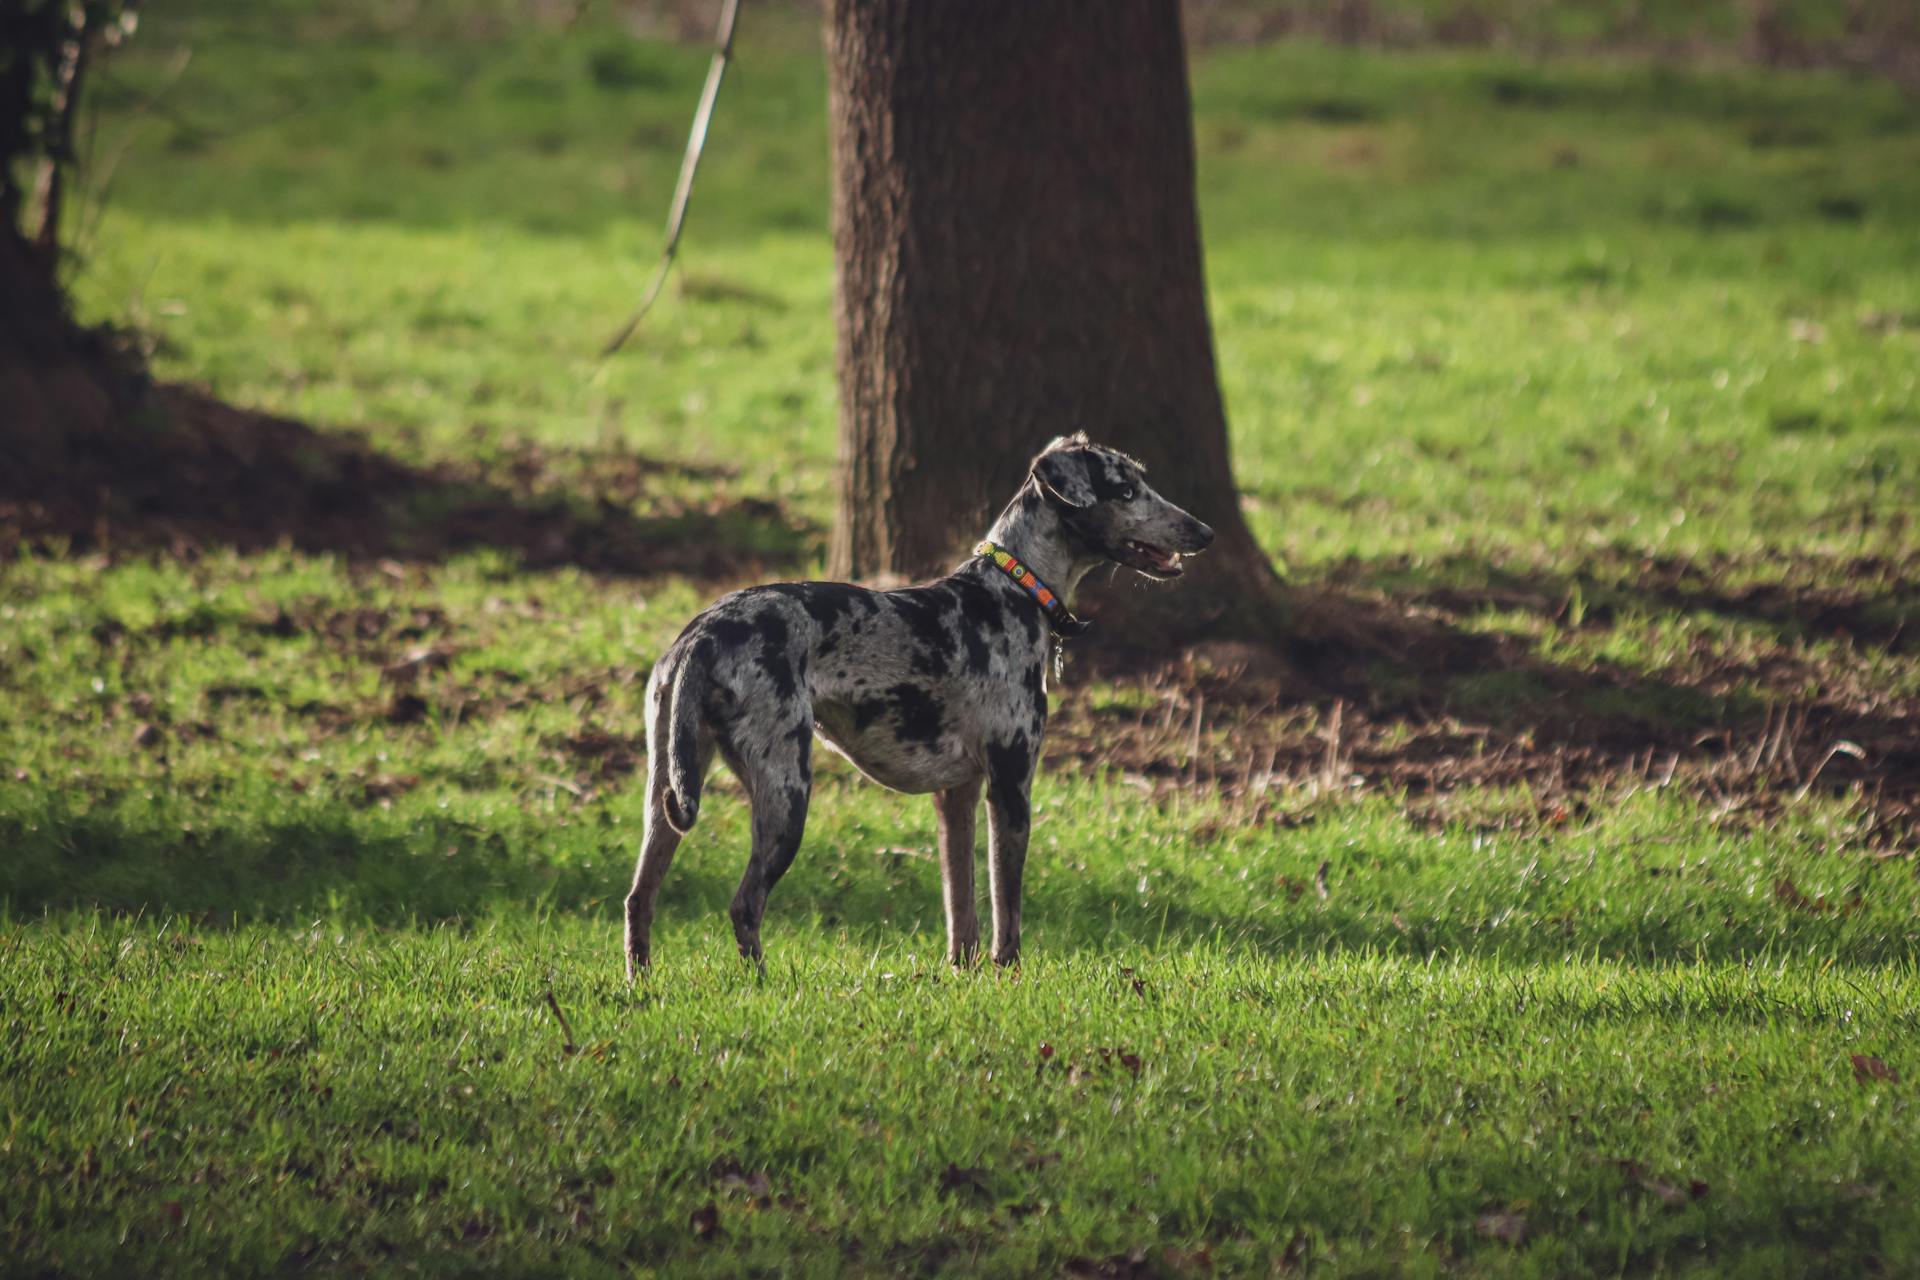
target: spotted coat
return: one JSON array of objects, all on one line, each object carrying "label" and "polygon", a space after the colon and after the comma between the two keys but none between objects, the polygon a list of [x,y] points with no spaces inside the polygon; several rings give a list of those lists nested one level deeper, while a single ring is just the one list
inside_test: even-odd
[{"label": "spotted coat", "polygon": [[[937,582],[887,592],[836,582],[781,582],[732,592],[695,617],[657,663],[646,692],[649,756],[646,832],[626,910],[629,973],[648,964],[654,899],[680,839],[698,819],[703,778],[716,752],[742,781],[752,808],[752,852],[730,912],[742,955],[760,960],[759,928],[768,894],[798,853],[810,799],[812,743],[816,737],[873,780],[898,791],[935,795],[951,960],[968,964],[980,946],[973,887],[975,816],[984,787],[989,819],[988,862],[996,963],[1018,958],[1020,883],[1031,821],[1030,792],[1048,714],[1046,671],[1052,636],[1041,605],[989,559],[974,557]],[[1212,530],[1151,491],[1135,461],[1076,436],[1057,439],[1034,462],[1026,482],[988,533],[1068,601],[1091,568],[1113,560],[1160,578],[1178,575],[1180,554],[1203,549]]]}]

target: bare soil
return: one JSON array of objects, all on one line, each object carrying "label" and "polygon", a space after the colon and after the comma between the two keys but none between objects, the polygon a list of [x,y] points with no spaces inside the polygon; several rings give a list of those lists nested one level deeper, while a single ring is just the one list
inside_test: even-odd
[{"label": "bare soil", "polygon": [[724,494],[724,485],[705,486],[717,495],[699,504],[656,497],[643,518],[630,507],[670,473],[723,482],[727,477],[614,450],[562,450],[523,445],[482,463],[415,466],[354,433],[316,430],[302,423],[228,405],[189,387],[160,386],[114,431],[81,437],[60,466],[0,472],[0,556],[23,544],[60,550],[191,556],[218,544],[249,552],[281,545],[358,560],[430,561],[481,548],[504,550],[535,569],[570,564],[598,573],[641,576],[676,573],[715,579],[771,573],[800,560],[818,539],[816,533],[777,503]]},{"label": "bare soil", "polygon": [[[1879,685],[1866,650],[1911,645],[1905,634],[1821,647],[1798,642],[1805,634],[1846,636],[1871,604],[1832,587],[1735,589],[1720,605],[1787,624],[1780,644],[1741,656],[1698,642],[1681,662],[1651,672],[1608,663],[1558,663],[1542,658],[1529,635],[1472,625],[1486,601],[1476,593],[1368,590],[1333,583],[1295,589],[1293,633],[1274,645],[1202,644],[1165,659],[1087,643],[1073,661],[1050,728],[1049,760],[1086,771],[1116,769],[1124,780],[1166,796],[1199,788],[1225,796],[1244,820],[1288,823],[1330,797],[1366,790],[1400,795],[1413,815],[1442,825],[1465,812],[1450,797],[1468,789],[1525,787],[1532,812],[1498,821],[1558,825],[1580,818],[1595,793],[1673,787],[1706,796],[1718,823],[1756,823],[1814,791],[1857,796],[1863,817],[1861,842],[1884,856],[1912,855],[1920,829],[1920,698],[1895,696]],[[1694,574],[1671,565],[1647,576],[1649,598],[1660,599]],[[1920,563],[1909,563],[1896,576],[1920,591]],[[1583,626],[1605,629],[1613,619],[1588,617]],[[1543,592],[1539,607],[1551,613],[1556,598]]]}]

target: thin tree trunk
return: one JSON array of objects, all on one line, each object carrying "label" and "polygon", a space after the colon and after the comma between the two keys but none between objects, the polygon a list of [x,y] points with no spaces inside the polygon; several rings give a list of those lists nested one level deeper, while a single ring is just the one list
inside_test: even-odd
[{"label": "thin tree trunk", "polygon": [[55,76],[51,102],[50,130],[35,187],[35,204],[39,219],[33,247],[48,263],[58,265],[66,177],[76,160],[73,141],[74,123],[88,61],[90,41],[85,10],[75,8],[73,37],[64,45]]},{"label": "thin tree trunk", "polygon": [[49,262],[9,226],[0,226],[0,471],[8,472],[0,483],[0,497],[30,497],[50,478],[58,478],[72,439],[99,431],[111,416],[111,399],[92,364],[83,358],[84,336],[71,321]]},{"label": "thin tree trunk", "polygon": [[1093,588],[1087,611],[1126,615],[1128,636],[1170,639],[1208,629],[1261,630],[1276,618],[1277,583],[1242,519],[1233,485],[1204,294],[1185,60],[1177,0],[971,0],[832,0],[826,13],[834,180],[842,472],[830,568],[843,577],[923,576],[952,565],[1021,482],[1028,459],[1054,435],[1078,429],[1143,459],[1158,489],[1214,525],[1219,540],[1175,591]]}]

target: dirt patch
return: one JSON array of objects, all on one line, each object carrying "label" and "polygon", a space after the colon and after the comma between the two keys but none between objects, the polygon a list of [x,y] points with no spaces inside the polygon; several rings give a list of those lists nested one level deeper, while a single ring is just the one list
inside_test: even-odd
[{"label": "dirt patch", "polygon": [[[1698,645],[1680,662],[1651,673],[1600,662],[1575,665],[1543,659],[1529,636],[1468,626],[1485,601],[1410,584],[1397,595],[1367,595],[1335,586],[1295,590],[1295,628],[1279,645],[1203,644],[1167,660],[1088,643],[1057,703],[1049,731],[1048,760],[1081,770],[1117,769],[1125,780],[1161,796],[1201,788],[1224,797],[1250,821],[1294,821],[1320,800],[1364,789],[1404,795],[1411,812],[1437,824],[1451,820],[1450,794],[1468,788],[1527,786],[1536,808],[1514,820],[1551,826],[1578,819],[1595,790],[1678,787],[1709,798],[1716,821],[1757,822],[1813,791],[1855,793],[1866,816],[1861,839],[1883,853],[1910,853],[1920,829],[1920,698],[1895,696],[1878,685],[1871,662],[1850,664],[1789,642],[1741,658]],[[1798,633],[1826,606],[1817,595],[1801,611],[1778,592],[1766,596]]]},{"label": "dirt patch", "polygon": [[215,545],[253,551],[284,545],[361,560],[431,561],[483,547],[504,550],[532,569],[571,565],[599,573],[640,576],[678,573],[711,580],[771,574],[806,557],[819,540],[816,531],[776,502],[718,495],[696,503],[659,494],[657,480],[670,474],[725,479],[615,450],[550,449],[526,444],[490,455],[485,462],[415,466],[382,451],[365,438],[229,406],[188,387],[154,388],[133,420],[106,434],[89,434],[71,442],[60,465],[0,472],[0,555],[23,545],[118,554],[163,553],[187,558]]}]

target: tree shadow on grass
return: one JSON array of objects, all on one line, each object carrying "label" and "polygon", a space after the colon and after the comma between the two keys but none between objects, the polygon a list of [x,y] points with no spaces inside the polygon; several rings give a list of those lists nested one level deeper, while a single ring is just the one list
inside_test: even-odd
[{"label": "tree shadow on grass", "polygon": [[[15,856],[0,871],[0,900],[12,922],[75,911],[178,920],[215,930],[234,922],[303,925],[317,918],[387,928],[483,921],[496,916],[553,911],[603,922],[609,966],[620,964],[621,910],[637,831],[609,828],[599,857],[557,859],[523,831],[510,838],[444,816],[422,815],[401,825],[322,804],[272,822],[150,822],[110,809],[86,809],[0,792],[0,838]],[[1911,958],[1909,931],[1871,912],[1812,912],[1775,899],[1676,886],[1670,912],[1626,903],[1612,911],[1536,895],[1517,917],[1510,903],[1418,900],[1392,907],[1347,876],[1338,878],[1332,899],[1292,898],[1268,885],[1250,888],[1243,911],[1171,893],[1143,902],[1121,876],[1062,876],[1030,886],[1026,902],[1030,955],[1165,956],[1200,944],[1265,958],[1350,953],[1548,963],[1574,954],[1637,963],[1746,960],[1761,955],[1815,955],[1821,962],[1860,968]],[[928,963],[944,952],[938,871],[930,862],[881,855],[835,871],[822,849],[810,846],[772,896],[764,934],[771,953],[806,930],[849,931],[863,947],[896,944],[916,931],[942,937]],[[688,848],[668,878],[658,905],[657,928],[682,934],[680,946],[732,948],[726,912],[746,850]]]},{"label": "tree shadow on grass", "polygon": [[[477,549],[497,549],[535,570],[566,565],[610,575],[684,574],[707,579],[753,576],[796,564],[811,555],[817,532],[775,502],[724,495],[725,472],[651,460],[625,452],[525,448],[491,464],[416,466],[381,451],[366,438],[233,407],[187,387],[153,389],[143,410],[108,434],[77,438],[57,466],[0,469],[0,553],[15,543],[121,553],[195,554],[214,545],[254,552],[282,545],[359,560],[436,561]],[[660,496],[661,481],[699,481],[719,495],[698,504]]]},{"label": "tree shadow on grass", "polygon": [[1463,555],[1421,562],[1417,568],[1407,561],[1353,562],[1338,566],[1330,577],[1341,586],[1383,590],[1406,604],[1464,617],[1489,611],[1529,613],[1574,628],[1605,629],[1625,615],[1703,614],[1761,627],[1777,643],[1832,640],[1903,654],[1920,652],[1920,557],[1856,556],[1801,552],[1758,559],[1724,556],[1693,558],[1618,552],[1601,555],[1572,572],[1517,571]]},{"label": "tree shadow on grass", "polygon": [[[1350,780],[1418,796],[1472,787],[1529,785],[1549,808],[1599,783],[1674,780],[1709,799],[1768,813],[1800,789],[1860,790],[1883,817],[1911,836],[1920,810],[1920,698],[1896,694],[1876,680],[1872,663],[1809,648],[1802,640],[1850,638],[1892,654],[1920,592],[1920,575],[1883,565],[1883,587],[1726,587],[1708,565],[1587,590],[1584,616],[1569,616],[1584,591],[1577,580],[1507,574],[1464,563],[1410,569],[1404,564],[1346,566],[1324,583],[1292,589],[1292,625],[1269,645],[1200,644],[1178,658],[1129,652],[1110,635],[1087,658],[1094,677],[1145,683],[1153,697],[1136,709],[1101,706],[1069,694],[1051,732],[1049,751],[1093,769],[1117,767],[1164,786],[1206,785],[1232,796],[1273,781],[1343,787]],[[1604,631],[1628,614],[1657,616],[1704,611],[1763,624],[1773,641],[1749,644],[1688,643],[1684,655],[1639,667],[1578,652],[1606,649]],[[1547,620],[1565,643],[1553,649],[1490,613],[1528,612]],[[1207,751],[1209,735],[1225,738],[1225,750]],[[1458,585],[1476,569],[1485,585]]]},{"label": "tree shadow on grass", "polygon": [[1762,957],[1817,956],[1820,967],[1863,968],[1911,961],[1915,947],[1903,920],[1799,911],[1772,898],[1752,900],[1730,890],[1710,903],[1674,900],[1674,911],[1649,912],[1636,902],[1599,910],[1568,902],[1561,911],[1494,901],[1481,915],[1430,894],[1396,906],[1351,900],[1337,889],[1329,902],[1310,897],[1291,901],[1270,887],[1259,889],[1244,915],[1206,910],[1167,896],[1143,903],[1123,884],[1094,884],[1052,890],[1027,903],[1024,913],[1039,952],[1062,942],[1070,952],[1159,957],[1202,943],[1244,956],[1291,959],[1324,955],[1380,955],[1417,960],[1496,960],[1517,965],[1553,964],[1581,958],[1640,965],[1683,963],[1742,963]]},{"label": "tree shadow on grass", "polygon": [[[1372,622],[1389,643],[1389,656],[1365,669],[1364,688],[1348,690],[1388,709],[1402,702],[1494,719],[1541,746],[1578,746],[1618,762],[1648,755],[1712,766],[1716,781],[1728,788],[1763,780],[1775,789],[1862,784],[1911,828],[1920,793],[1920,699],[1890,690],[1871,663],[1855,660],[1871,651],[1896,660],[1915,652],[1920,611],[1920,562],[1818,559],[1788,566],[1778,581],[1740,582],[1748,566],[1725,560],[1698,562],[1665,558],[1648,560],[1623,576],[1518,574],[1460,562],[1436,564],[1373,608]],[[1707,616],[1737,623],[1762,637],[1751,643],[1689,642],[1683,655],[1646,670],[1616,662],[1543,658],[1529,637],[1472,623],[1490,610],[1526,612],[1584,639],[1600,641],[1628,619]],[[1478,570],[1490,584],[1480,590],[1448,584]],[[1835,744],[1851,744],[1860,754],[1833,754]]]}]

